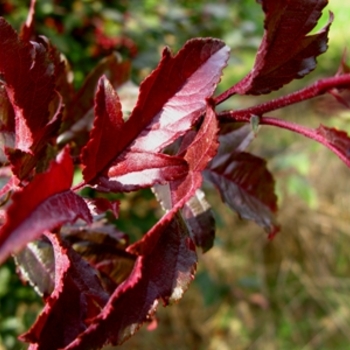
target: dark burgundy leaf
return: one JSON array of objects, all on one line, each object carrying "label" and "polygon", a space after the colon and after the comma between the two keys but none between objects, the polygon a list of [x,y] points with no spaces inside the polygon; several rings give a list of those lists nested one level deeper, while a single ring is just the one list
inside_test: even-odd
[{"label": "dark burgundy leaf", "polygon": [[[120,178],[112,178],[117,175],[125,178],[127,173],[134,173],[133,183],[126,183],[124,190],[136,189],[135,186],[144,187],[156,183],[168,181],[183,176],[186,171],[184,164],[180,159],[168,156],[160,156],[158,153],[165,147],[189,130],[205,109],[205,99],[211,96],[220,78],[222,69],[226,64],[229,50],[221,41],[213,39],[195,39],[188,42],[176,56],[172,57],[169,51],[165,50],[161,61],[157,68],[141,85],[138,101],[129,118],[115,136],[107,142],[113,143],[114,158],[110,160],[110,164],[97,165],[97,173],[101,168],[105,168],[104,174],[100,173],[102,180],[97,178],[97,185],[101,181],[106,188],[107,182],[111,176],[111,189],[120,190],[123,183]],[[84,179],[88,182],[92,180],[90,176]],[[88,169],[86,173],[91,174],[95,172]],[[137,159],[136,170],[132,169]],[[165,161],[162,166],[162,157]],[[145,173],[148,178],[145,182]],[[173,161],[173,169],[170,167]],[[117,183],[117,187],[112,183]]]},{"label": "dark burgundy leaf", "polygon": [[47,172],[38,175],[23,189],[15,193],[12,197],[12,203],[6,211],[6,219],[5,223],[0,230],[0,262],[4,261],[11,253],[17,252],[29,242],[37,238],[46,230],[51,230],[65,223],[72,222],[79,218],[81,218],[88,222],[91,222],[91,215],[86,204],[83,199],[70,190],[73,177],[73,165],[69,153],[69,149],[65,148],[58,156],[56,161],[52,162]]},{"label": "dark burgundy leaf", "polygon": [[118,285],[122,283],[131,273],[135,260],[135,256],[125,251],[126,248],[129,244],[128,236],[117,230],[115,226],[110,224],[106,224],[102,219],[95,222],[90,226],[67,227],[67,224],[61,231],[66,241],[70,243],[74,249],[90,263],[98,272],[103,285],[106,290],[112,293]]},{"label": "dark burgundy leaf", "polygon": [[34,167],[38,173],[47,170],[47,165],[52,158],[50,152],[50,140],[53,140],[58,132],[61,121],[63,106],[59,100],[56,112],[48,124],[47,124],[37,133],[37,137],[30,152],[23,151],[19,149],[6,148],[6,154],[11,165],[12,172],[20,179],[25,179]]},{"label": "dark burgundy leaf", "polygon": [[29,42],[20,40],[17,34],[7,22],[2,18],[0,18],[0,73],[4,82],[5,89],[14,109],[15,114],[16,136],[16,141],[15,148],[25,152],[31,153],[31,148],[41,132],[43,127],[48,123],[49,113],[49,105],[54,95],[55,80],[54,77],[54,65],[49,61],[48,53],[43,45],[35,42]]},{"label": "dark burgundy leaf", "polygon": [[0,80],[0,162],[4,163],[8,160],[6,154],[5,150],[8,148],[14,148],[15,144],[15,126],[14,119],[15,121],[14,111],[11,103],[10,102],[6,91]]},{"label": "dark burgundy leaf", "polygon": [[272,176],[266,167],[266,161],[248,153],[240,152],[242,153],[231,153],[230,157],[225,161],[213,168],[211,167],[204,171],[205,178],[216,186],[224,202],[241,216],[246,219],[253,220],[259,225],[263,227],[273,236],[278,230],[278,226],[275,219],[274,213],[277,209],[277,198],[274,192],[274,181]]},{"label": "dark burgundy leaf", "polygon": [[[13,134],[13,139],[14,137],[15,128],[15,124],[14,119],[15,121],[14,111],[12,106],[10,102],[5,88],[0,79],[0,129],[1,133],[6,132]],[[14,142],[13,140],[13,144],[14,146]]]},{"label": "dark burgundy leaf", "polygon": [[134,334],[143,323],[151,318],[156,309],[159,298],[166,305],[180,299],[182,295],[193,278],[197,259],[193,244],[188,235],[187,227],[179,215],[167,215],[155,226],[148,233],[143,240],[128,250],[139,255],[132,272],[128,279],[117,288],[99,316],[92,320],[89,328],[65,349],[76,349],[97,348],[109,342],[113,344],[119,344]]},{"label": "dark burgundy leaf", "polygon": [[340,153],[344,155],[345,158],[350,158],[350,139],[348,135],[345,131],[338,130],[334,128],[327,127],[321,124],[317,129],[317,133],[326,139],[326,141],[336,148]]},{"label": "dark burgundy leaf", "polygon": [[46,236],[50,241],[53,247],[55,263],[55,287],[53,292],[46,300],[46,305],[36,321],[29,331],[21,336],[20,339],[31,343],[33,349],[49,350],[62,348],[72,341],[83,331],[87,328],[86,320],[97,315],[106,303],[108,299],[108,295],[103,289],[95,272],[88,263],[83,260],[80,256],[71,249],[62,244],[57,235],[47,233]]},{"label": "dark burgundy leaf", "polygon": [[332,14],[328,24],[316,34],[307,35],[315,26],[322,13],[322,9],[327,5],[328,0],[310,0],[306,1],[302,0],[286,1],[263,0],[262,3],[265,14],[265,33],[262,42],[258,51],[254,66],[250,73],[240,82],[234,88],[235,92],[242,94],[264,94],[280,88],[294,79],[302,78],[316,67],[316,57],[327,50],[328,33],[330,25],[333,19]]}]

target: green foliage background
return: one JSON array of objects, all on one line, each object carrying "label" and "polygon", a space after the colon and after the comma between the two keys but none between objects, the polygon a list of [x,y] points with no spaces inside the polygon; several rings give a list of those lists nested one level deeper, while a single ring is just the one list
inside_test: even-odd
[{"label": "green foliage background", "polygon": [[[349,217],[348,169],[333,156],[318,146],[289,133],[266,128],[261,130],[250,151],[268,159],[270,168],[276,177],[281,210],[280,219],[283,229],[273,242],[268,242],[264,233],[252,223],[242,221],[229,211],[209,189],[208,193],[215,212],[218,228],[215,248],[199,258],[199,270],[194,282],[179,305],[159,310],[159,327],[152,333],[143,328],[134,338],[122,345],[121,349],[267,349],[347,349],[350,341],[350,262],[347,248],[350,244]],[[38,0],[36,15],[38,32],[48,37],[66,55],[74,70],[76,86],[80,86],[85,76],[106,52],[96,47],[91,21],[101,21],[104,32],[111,37],[117,36],[131,38],[137,46],[138,55],[133,58],[133,81],[139,83],[157,64],[161,50],[166,44],[176,51],[190,38],[200,36],[211,36],[223,39],[232,49],[229,66],[225,69],[221,89],[227,88],[246,74],[251,67],[263,32],[263,14],[259,5],[253,0],[219,1],[124,0],[86,1],[68,1]],[[24,345],[16,342],[16,336],[28,328],[41,308],[41,302],[32,289],[22,284],[15,275],[13,262],[0,266],[0,350],[24,349]],[[330,9],[335,12],[335,20],[330,33],[330,50],[319,58],[319,68],[307,78],[308,82],[336,72],[344,48],[349,43],[350,37],[344,37],[350,16],[350,4],[339,0],[330,0]],[[119,227],[135,236],[140,235],[153,223],[158,214],[156,203],[147,191],[131,195],[123,199],[122,216]],[[315,100],[277,113],[282,117],[316,127],[319,122],[348,129],[348,114],[337,115]],[[17,28],[24,22],[27,12],[28,0],[0,1],[1,14]],[[239,108],[262,101],[267,97],[254,98],[238,97],[226,103],[222,108]],[[282,92],[289,92],[306,84],[304,79],[284,88]],[[126,57],[131,55],[126,47],[120,47],[120,53]],[[325,13],[318,27],[326,23],[329,14]],[[58,32],[58,23],[63,29]]]}]

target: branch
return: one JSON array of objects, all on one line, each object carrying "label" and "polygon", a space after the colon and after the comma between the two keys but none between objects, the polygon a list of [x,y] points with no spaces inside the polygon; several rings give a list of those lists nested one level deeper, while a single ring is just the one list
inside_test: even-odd
[{"label": "branch", "polygon": [[[265,113],[275,110],[310,99],[323,94],[334,88],[341,88],[350,87],[350,74],[344,74],[344,75],[328,78],[318,80],[313,84],[305,88],[285,96],[280,97],[264,103],[245,109],[233,111],[224,111],[217,114],[220,121],[228,120],[233,118],[239,121],[248,121],[251,115],[256,115],[261,116]],[[214,101],[216,105],[220,104],[226,99],[234,94],[234,90],[230,89],[217,97]],[[232,90],[232,94],[227,93]]]},{"label": "branch", "polygon": [[320,143],[329,149],[334,153],[350,168],[350,161],[348,157],[343,153],[339,149],[329,142],[327,140],[324,136],[319,134],[316,130],[287,121],[276,118],[270,117],[261,117],[259,123],[261,125],[266,125],[275,126],[284,129],[289,130],[304,136],[317,142]]}]

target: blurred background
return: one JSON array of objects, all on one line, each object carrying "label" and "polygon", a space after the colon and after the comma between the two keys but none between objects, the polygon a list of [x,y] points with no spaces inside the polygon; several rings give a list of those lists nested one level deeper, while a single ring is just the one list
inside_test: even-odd
[{"label": "blurred background", "polygon": [[[280,210],[278,218],[283,228],[273,241],[268,241],[265,232],[253,223],[241,220],[225,206],[211,189],[207,189],[208,199],[214,210],[217,226],[215,245],[206,255],[199,252],[198,271],[195,280],[179,303],[166,308],[158,307],[158,328],[150,332],[144,327],[132,338],[118,348],[123,350],[142,349],[214,350],[333,349],[348,349],[350,342],[350,193],[349,169],[327,150],[309,140],[282,130],[265,127],[260,130],[249,151],[268,160],[268,166],[275,177]],[[67,56],[75,75],[75,84],[78,89],[87,74],[101,58],[115,50],[133,62],[132,80],[138,85],[157,64],[162,49],[167,44],[175,53],[189,38],[209,36],[223,39],[232,49],[230,61],[219,88],[220,92],[234,84],[250,70],[263,33],[263,15],[260,5],[252,0],[211,1],[131,0],[77,1],[39,0],[36,12],[37,32],[46,36]],[[42,305],[34,291],[20,282],[14,272],[15,268],[12,261],[0,267],[0,350],[14,350],[27,348],[16,340],[17,335],[23,333],[33,322]],[[219,108],[232,109],[250,106],[305,86],[322,77],[335,75],[345,48],[349,46],[350,36],[347,31],[350,15],[350,4],[341,0],[330,0],[328,8],[336,14],[330,33],[329,50],[318,59],[318,68],[302,81],[296,81],[279,91],[268,96],[256,97],[233,97]],[[272,113],[274,115],[316,128],[320,123],[349,131],[350,112],[335,108],[330,99],[320,98]],[[147,190],[128,195],[128,202],[122,205],[120,228],[135,235],[145,232],[158,214],[157,203]],[[6,1],[0,0],[0,12],[17,30],[25,20],[29,1],[20,0]],[[326,10],[317,28],[324,26],[329,18]]]}]

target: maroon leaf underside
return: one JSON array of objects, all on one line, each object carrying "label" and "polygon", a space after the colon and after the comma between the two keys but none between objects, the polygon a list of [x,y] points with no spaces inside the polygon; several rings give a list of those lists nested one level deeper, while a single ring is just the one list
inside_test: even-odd
[{"label": "maroon leaf underside", "polygon": [[265,33],[261,44],[257,54],[254,66],[250,73],[240,82],[234,88],[235,92],[242,94],[265,94],[280,88],[294,79],[300,79],[316,68],[316,57],[325,52],[327,48],[328,34],[329,28],[333,19],[332,13],[328,24],[316,34],[307,35],[315,26],[322,13],[322,9],[328,4],[327,0],[315,0],[305,1],[301,0],[289,1],[262,0],[265,17]]},{"label": "maroon leaf underside", "polygon": [[43,235],[41,238],[27,244],[18,254],[14,255],[14,259],[16,264],[17,272],[23,282],[29,282],[34,289],[41,297],[46,298],[53,292],[55,285],[55,270],[54,251],[50,242]]},{"label": "maroon leaf underside", "polygon": [[[85,171],[89,176],[85,177],[85,182],[91,182],[92,174],[100,172],[104,173],[96,182],[102,181],[105,188],[107,186],[109,177],[118,174],[125,178],[127,173],[133,173],[133,184],[127,183],[124,190],[136,189],[139,183],[141,188],[157,183],[163,183],[181,177],[187,171],[179,158],[167,156],[159,154],[165,147],[187,132],[198,119],[205,109],[205,99],[212,95],[216,86],[220,79],[221,72],[228,58],[229,51],[222,41],[211,39],[193,39],[188,42],[176,56],[172,56],[168,50],[164,51],[162,59],[157,68],[141,85],[138,101],[129,118],[112,138],[102,133],[101,138],[114,146],[101,163],[91,170],[91,166],[86,166]],[[96,148],[101,147],[96,143],[90,142],[82,153],[101,153]],[[111,178],[111,182],[117,183],[118,190],[122,190],[120,179]],[[136,169],[140,172],[139,176],[130,166],[134,166],[136,158]],[[108,113],[103,115],[96,115],[97,119],[108,117]],[[101,99],[97,96],[96,103],[101,103]],[[106,89],[111,99],[115,99]],[[161,165],[163,157],[164,163],[163,167]],[[171,168],[171,161],[175,162]],[[146,177],[150,180],[145,181]]]},{"label": "maroon leaf underside", "polygon": [[203,172],[205,179],[213,183],[218,190],[223,200],[230,208],[238,213],[243,218],[255,221],[259,225],[273,236],[278,230],[278,226],[274,214],[277,210],[277,198],[274,192],[274,181],[272,176],[266,167],[266,161],[248,153],[242,152],[240,153],[232,153],[229,158],[224,158],[224,162],[220,162],[214,159],[215,167],[210,167]]},{"label": "maroon leaf underside", "polygon": [[6,219],[5,223],[0,230],[0,262],[4,261],[11,253],[19,251],[22,248],[29,242],[37,238],[46,230],[51,230],[65,223],[72,222],[79,218],[91,223],[91,214],[84,200],[69,189],[73,178],[73,164],[69,154],[69,149],[65,148],[57,157],[57,160],[52,162],[47,172],[38,175],[23,189],[13,194],[11,203],[6,212]]},{"label": "maroon leaf underside", "polygon": [[335,128],[327,127],[321,124],[316,130],[317,134],[318,134],[325,138],[327,142],[328,142],[337,149],[340,153],[344,155],[344,157],[350,159],[350,139],[348,135],[345,131],[339,130]]},{"label": "maroon leaf underside", "polygon": [[[255,135],[250,124],[245,124],[237,128],[236,123],[231,123],[223,126],[220,126],[219,147],[216,157],[212,160],[211,166],[215,168],[215,162],[218,161],[222,162],[225,157],[229,157],[232,152],[236,152],[237,153],[245,151],[245,150],[255,138]],[[232,126],[234,128],[232,131]]]},{"label": "maroon leaf underside", "polygon": [[135,333],[142,323],[150,319],[155,311],[160,298],[165,305],[181,298],[188,285],[193,278],[197,259],[194,246],[188,235],[187,227],[179,215],[172,214],[167,216],[151,229],[146,238],[142,240],[142,244],[131,246],[128,250],[139,255],[136,261],[133,271],[126,281],[119,286],[113,294],[99,316],[92,320],[89,328],[65,349],[85,349],[89,347],[100,347],[108,342],[114,344],[119,344]]},{"label": "maroon leaf underside", "polygon": [[87,328],[86,320],[97,315],[107,302],[108,298],[108,294],[104,291],[96,274],[94,269],[70,248],[65,246],[55,234],[47,233],[46,236],[50,241],[53,247],[55,260],[55,288],[53,292],[46,300],[46,304],[43,310],[30,330],[21,336],[20,339],[31,343],[31,349],[51,350],[53,347],[58,348],[62,348],[72,341],[82,332]]}]

